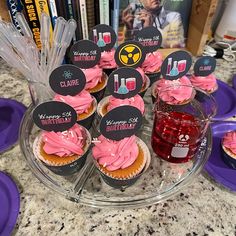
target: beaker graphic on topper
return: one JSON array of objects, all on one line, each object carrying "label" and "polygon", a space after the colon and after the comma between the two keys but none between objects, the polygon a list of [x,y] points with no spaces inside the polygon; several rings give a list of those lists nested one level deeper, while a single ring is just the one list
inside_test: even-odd
[{"label": "beaker graphic on topper", "polygon": [[172,58],[168,58],[168,62],[167,66],[166,75],[172,76],[176,76],[180,73],[185,71],[186,69],[186,65],[187,61],[186,60],[174,61],[173,64],[173,68],[172,65]]},{"label": "beaker graphic on topper", "polygon": [[114,92],[118,94],[126,94],[136,89],[136,78],[132,77],[134,78],[121,78],[121,83],[119,86],[119,81],[118,74],[115,74],[114,77]]},{"label": "beaker graphic on topper", "polygon": [[97,46],[101,47],[105,47],[106,45],[106,44],[103,38],[103,35],[100,31],[99,33],[99,37],[97,42]]},{"label": "beaker graphic on topper", "polygon": [[106,44],[110,44],[111,42],[111,33],[109,32],[104,32],[103,35],[103,39]]},{"label": "beaker graphic on topper", "polygon": [[[100,47],[105,47],[106,45],[111,43],[111,33],[109,32],[103,32],[105,33],[99,32],[97,36],[97,30],[95,29],[93,29],[93,39],[94,43],[95,43]],[[98,36],[99,34],[99,38]]]}]

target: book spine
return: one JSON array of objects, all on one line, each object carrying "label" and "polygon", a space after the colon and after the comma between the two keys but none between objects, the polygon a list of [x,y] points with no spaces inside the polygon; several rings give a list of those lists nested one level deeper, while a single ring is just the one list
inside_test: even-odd
[{"label": "book spine", "polygon": [[93,27],[95,26],[95,20],[94,5],[94,0],[88,0],[86,1],[87,13],[88,28],[89,32],[92,28]]},{"label": "book spine", "polygon": [[94,5],[95,19],[95,25],[101,24],[100,23],[100,16],[99,1],[97,0],[94,1]]},{"label": "book spine", "polygon": [[55,0],[48,0],[48,3],[50,11],[52,22],[53,27],[55,27],[56,20],[58,16],[57,7],[56,9],[56,4]]},{"label": "book spine", "polygon": [[76,20],[77,24],[76,33],[75,31],[76,39],[77,40],[79,40],[83,38],[82,31],[82,29],[80,17],[80,9],[79,4],[77,0],[72,0],[72,4],[74,19]]},{"label": "book spine", "polygon": [[74,18],[73,11],[72,0],[65,0],[66,7],[67,11],[67,14],[68,18],[67,16],[68,19],[73,19]]},{"label": "book spine", "polygon": [[80,11],[81,21],[82,27],[83,37],[84,39],[88,39],[88,29],[87,16],[86,5],[86,1],[84,0],[80,0]]},{"label": "book spine", "polygon": [[[39,21],[43,12],[50,16],[49,7],[47,0],[34,0],[36,7],[37,12],[39,17]],[[53,31],[52,29],[52,25],[50,25],[50,40],[52,43],[52,35]]]},{"label": "book spine", "polygon": [[119,24],[119,14],[120,4],[120,0],[114,0],[114,4],[113,17],[113,28],[118,38]]},{"label": "book spine", "polygon": [[58,12],[58,17],[60,16],[65,18],[66,19],[67,19],[66,8],[64,0],[58,1],[60,0],[55,0],[56,4],[57,14]]},{"label": "book spine", "polygon": [[110,6],[109,0],[99,0],[99,4],[100,18],[100,24],[105,24],[110,25],[110,15],[109,4]]},{"label": "book spine", "polygon": [[41,49],[40,31],[40,24],[39,17],[37,13],[36,6],[34,1],[22,0],[22,3],[25,9],[26,17],[28,21],[28,23],[32,31],[35,42],[38,48]]},{"label": "book spine", "polygon": [[99,0],[99,5],[100,19],[100,24],[104,24],[105,20],[104,17],[105,11],[103,3],[103,0]]},{"label": "book spine", "polygon": [[16,13],[22,11],[22,7],[21,4],[14,0],[8,0],[6,1],[8,8],[10,17],[12,22],[19,32],[22,33],[20,26],[16,18]]}]

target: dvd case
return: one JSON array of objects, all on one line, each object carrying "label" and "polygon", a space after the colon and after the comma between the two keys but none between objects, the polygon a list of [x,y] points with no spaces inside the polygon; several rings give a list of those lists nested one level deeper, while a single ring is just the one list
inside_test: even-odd
[{"label": "dvd case", "polygon": [[162,46],[164,48],[181,48],[185,47],[186,38],[188,29],[189,19],[191,12],[192,0],[158,0],[154,1],[140,0],[124,0],[120,2],[119,32],[118,36],[119,44],[127,40],[133,39],[138,31],[143,28],[150,26],[155,26],[162,34],[163,39]]}]

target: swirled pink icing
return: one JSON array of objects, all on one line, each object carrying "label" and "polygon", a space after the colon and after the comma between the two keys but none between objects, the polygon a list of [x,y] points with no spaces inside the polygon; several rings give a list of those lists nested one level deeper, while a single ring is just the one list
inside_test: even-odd
[{"label": "swirled pink icing", "polygon": [[86,82],[85,89],[91,89],[95,87],[96,87],[96,85],[100,82],[101,82],[102,77],[102,73],[103,73],[101,68],[100,67],[96,65],[97,66],[95,66],[91,68],[86,69],[82,69],[82,70],[84,73],[86,78]]},{"label": "swirled pink icing", "polygon": [[54,100],[55,101],[63,102],[69,105],[74,108],[78,115],[79,114],[88,113],[88,111],[91,106],[93,101],[93,97],[90,94],[90,93],[85,90],[83,90],[78,94],[74,96],[70,96],[70,95],[65,96],[57,94],[55,95]]},{"label": "swirled pink icing", "polygon": [[138,146],[136,142],[136,136],[133,136],[125,138],[119,141],[115,141],[107,139],[103,136],[102,135],[98,137],[98,142],[95,143],[95,145],[92,150],[93,156],[97,161],[98,163],[104,167],[109,171],[112,171],[120,169],[124,169],[132,165],[137,158],[139,150],[138,151]]},{"label": "swirled pink icing", "polygon": [[141,96],[139,95],[135,95],[134,97],[123,99],[119,99],[112,96],[109,96],[108,104],[107,109],[109,111],[117,107],[124,106],[124,105],[128,105],[133,106],[137,108],[141,111],[142,114],[144,114],[145,108],[144,102]]},{"label": "swirled pink icing", "polygon": [[84,135],[81,127],[77,124],[74,125],[74,126],[67,131],[62,132],[58,132],[50,131],[52,132],[44,131],[43,130],[42,136],[42,140],[44,144],[43,146],[43,150],[48,154],[52,154],[56,155],[60,157],[70,156],[76,154],[81,156],[84,152],[82,148],[84,147],[85,140],[84,139]]},{"label": "swirled pink icing", "polygon": [[100,67],[105,69],[116,68],[117,68],[117,65],[114,58],[115,53],[115,49],[113,49],[109,51],[105,51],[101,53],[101,58],[99,64]]},{"label": "swirled pink icing", "polygon": [[161,66],[163,61],[162,56],[162,54],[158,51],[156,51],[152,53],[148,53],[146,56],[145,60],[141,66],[141,67],[144,71],[146,73],[151,73],[159,71],[159,70]]},{"label": "swirled pink icing", "polygon": [[217,87],[217,83],[216,78],[214,74],[211,74],[205,77],[192,75],[190,79],[190,80],[192,84],[192,85],[205,91],[210,92],[214,91]]},{"label": "swirled pink icing", "polygon": [[227,133],[226,133],[224,137],[223,138],[223,146],[230,150],[232,153],[236,155],[236,131],[232,131]]},{"label": "swirled pink icing", "polygon": [[[171,81],[171,80],[162,79],[156,82],[155,94],[159,94],[158,95],[162,100],[171,104],[179,104],[190,99],[191,98],[193,94],[193,90],[192,85],[189,79],[185,76],[184,76],[179,79]],[[170,88],[172,87],[173,89]]]}]

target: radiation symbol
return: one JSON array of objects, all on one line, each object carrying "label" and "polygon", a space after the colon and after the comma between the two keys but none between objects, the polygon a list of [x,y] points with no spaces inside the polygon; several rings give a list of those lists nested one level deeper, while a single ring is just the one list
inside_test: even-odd
[{"label": "radiation symbol", "polygon": [[129,44],[124,46],[120,49],[119,56],[119,61],[125,66],[134,66],[138,64],[142,58],[142,53],[141,48],[134,44]]}]

